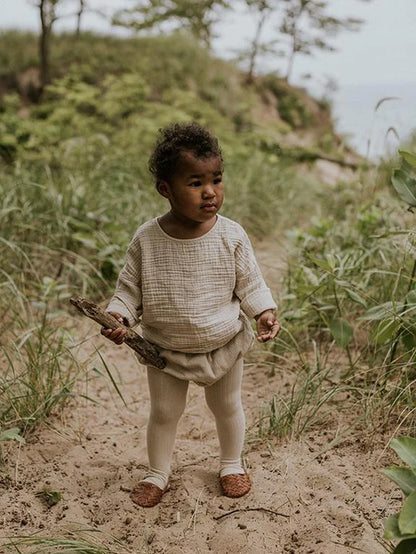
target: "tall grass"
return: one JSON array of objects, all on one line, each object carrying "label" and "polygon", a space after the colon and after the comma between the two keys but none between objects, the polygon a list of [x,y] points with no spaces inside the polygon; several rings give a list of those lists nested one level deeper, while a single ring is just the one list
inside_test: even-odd
[{"label": "tall grass", "polygon": [[[351,415],[348,419],[352,429],[363,428],[381,431],[414,433],[416,429],[416,385],[415,342],[416,335],[414,238],[411,229],[413,215],[405,212],[389,183],[391,177],[387,173],[387,183],[379,179],[378,188],[374,189],[374,174],[365,182],[337,186],[330,197],[320,201],[321,215],[302,228],[290,231],[291,253],[281,305],[281,318],[296,352],[303,352],[302,360],[297,363],[299,375],[286,394],[275,393],[262,416],[259,431],[281,437],[289,434],[298,436],[317,423],[316,416],[349,406]],[[284,360],[288,341],[275,341],[272,351],[277,360]],[[326,369],[321,369],[316,356],[316,342],[327,359]],[[311,356],[314,351],[314,369],[305,372],[305,359]]]},{"label": "tall grass", "polygon": [[51,554],[57,552],[64,554],[71,554],[75,553],[86,554],[127,554],[148,552],[148,548],[144,546],[138,550],[127,547],[126,544],[114,537],[94,528],[75,528],[62,533],[60,536],[47,536],[39,534],[35,534],[31,536],[7,539],[2,543],[3,552],[7,552],[19,554]]},{"label": "tall grass", "polygon": [[46,306],[30,306],[26,304],[27,311],[24,313],[15,311],[9,344],[1,346],[2,358],[2,370],[0,374],[0,424],[4,428],[16,427],[26,434],[50,415],[52,411],[63,406],[71,395],[72,389],[80,373],[80,366],[71,350],[72,341],[66,329],[62,327],[62,314],[49,311]]},{"label": "tall grass", "polygon": [[[345,397],[345,393],[349,393],[355,388],[347,383],[334,383],[334,370],[329,361],[322,358],[315,341],[312,341],[313,353],[310,361],[301,356],[296,365],[297,371],[288,388],[283,395],[282,391],[274,392],[271,399],[263,409],[258,422],[258,432],[260,437],[272,435],[280,439],[287,438],[293,438],[297,439],[317,426],[327,422],[329,418],[333,418],[331,411],[335,405],[341,404]],[[286,352],[286,357],[291,349],[287,348],[287,339],[284,328],[278,342]],[[271,364],[273,368],[277,363],[272,361]],[[281,358],[281,354],[275,357]]]}]

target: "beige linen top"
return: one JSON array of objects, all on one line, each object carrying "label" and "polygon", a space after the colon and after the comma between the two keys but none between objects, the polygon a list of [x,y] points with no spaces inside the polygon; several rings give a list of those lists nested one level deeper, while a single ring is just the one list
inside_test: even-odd
[{"label": "beige linen top", "polygon": [[176,239],[164,232],[156,218],[149,221],[138,228],[127,250],[126,261],[118,279],[116,290],[106,310],[118,312],[127,318],[131,326],[141,322],[143,337],[162,348],[189,353],[203,353],[210,352],[227,344],[242,329],[241,310],[250,318],[276,306],[269,289],[265,283],[255,258],[248,236],[239,224],[218,214],[215,225],[203,236],[193,239]]}]

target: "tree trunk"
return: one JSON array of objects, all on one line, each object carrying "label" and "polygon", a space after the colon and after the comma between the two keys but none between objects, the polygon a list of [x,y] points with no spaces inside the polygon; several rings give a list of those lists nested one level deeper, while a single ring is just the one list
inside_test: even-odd
[{"label": "tree trunk", "polygon": [[55,15],[55,5],[48,0],[40,0],[38,6],[40,11],[41,27],[41,33],[39,41],[40,71],[41,89],[43,90],[50,80],[50,37],[51,39],[52,26],[56,18]]},{"label": "tree trunk", "polygon": [[116,329],[120,328],[126,330],[126,336],[124,342],[131,348],[137,352],[146,364],[162,369],[166,366],[165,360],[161,358],[155,346],[144,339],[134,331],[122,324],[110,314],[104,311],[95,304],[79,296],[75,295],[70,298],[71,304],[75,306],[81,313],[105,327],[111,329]]},{"label": "tree trunk", "polygon": [[292,39],[292,45],[288,63],[288,66],[286,74],[286,80],[289,82],[292,73],[294,62],[295,55],[298,51],[298,42],[299,22],[307,5],[309,2],[306,0],[302,1],[299,7],[299,11],[295,15],[293,20]]},{"label": "tree trunk", "polygon": [[292,46],[292,48],[289,56],[288,65],[286,73],[286,78],[287,82],[289,82],[291,77],[296,51],[295,37],[293,37]]},{"label": "tree trunk", "polygon": [[255,36],[252,42],[252,48],[250,53],[249,62],[249,69],[246,81],[247,84],[251,84],[254,79],[254,73],[256,61],[260,45],[260,37],[267,15],[265,11],[258,22],[256,30]]},{"label": "tree trunk", "polygon": [[81,19],[85,9],[85,0],[79,0],[79,9],[77,13],[77,20],[76,35],[78,36],[80,35],[81,23]]}]

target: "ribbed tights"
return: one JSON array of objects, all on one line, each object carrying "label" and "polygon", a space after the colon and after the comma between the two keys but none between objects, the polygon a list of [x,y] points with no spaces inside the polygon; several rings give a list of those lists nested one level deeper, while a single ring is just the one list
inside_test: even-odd
[{"label": "ribbed tights", "polygon": [[[152,367],[148,367],[148,380],[151,403],[151,408],[147,432],[147,444],[149,460],[149,470],[144,480],[153,483],[162,489],[166,487],[170,473],[171,461],[178,422],[185,408],[189,381],[178,379]],[[241,463],[241,453],[243,446],[245,430],[245,419],[241,401],[241,386],[243,371],[243,361],[241,358],[232,369],[223,377],[212,385],[205,388],[205,397],[208,406],[213,413],[215,418],[220,447],[220,476],[236,473],[244,473]]]}]

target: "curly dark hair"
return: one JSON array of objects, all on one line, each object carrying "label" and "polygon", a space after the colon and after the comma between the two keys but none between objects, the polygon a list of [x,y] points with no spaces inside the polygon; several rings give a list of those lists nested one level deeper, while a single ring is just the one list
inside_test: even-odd
[{"label": "curly dark hair", "polygon": [[174,123],[164,128],[159,129],[159,135],[153,152],[149,160],[149,170],[154,177],[157,183],[161,181],[169,181],[169,179],[175,172],[181,156],[183,152],[191,152],[198,158],[207,158],[219,156],[223,161],[221,150],[219,146],[217,138],[206,128],[195,122],[189,123]]}]

